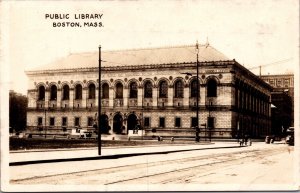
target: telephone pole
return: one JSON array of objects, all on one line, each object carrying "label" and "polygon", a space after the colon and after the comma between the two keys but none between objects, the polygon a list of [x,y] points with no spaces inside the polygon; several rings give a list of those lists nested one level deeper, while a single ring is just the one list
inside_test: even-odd
[{"label": "telephone pole", "polygon": [[98,91],[98,155],[101,155],[101,44],[99,47],[99,74]]},{"label": "telephone pole", "polygon": [[199,121],[199,91],[200,87],[199,82],[199,49],[198,40],[196,44],[197,60],[196,65],[197,69],[197,73],[196,77],[197,81],[197,90],[196,95],[197,93],[196,101],[197,99],[196,104],[196,117],[197,121],[196,130],[196,136],[195,141],[198,142],[200,141],[200,135],[199,137],[200,132]]}]

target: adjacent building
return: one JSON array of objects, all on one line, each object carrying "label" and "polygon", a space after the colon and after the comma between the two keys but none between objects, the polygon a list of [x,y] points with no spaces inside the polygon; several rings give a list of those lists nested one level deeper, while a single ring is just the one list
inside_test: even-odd
[{"label": "adjacent building", "polygon": [[276,74],[272,75],[262,75],[260,76],[261,78],[262,79],[269,84],[274,88],[273,91],[276,92],[284,92],[290,96],[293,102],[294,100],[294,75],[292,74]]},{"label": "adjacent building", "polygon": [[271,93],[271,103],[273,104],[271,109],[272,123],[272,134],[279,136],[283,134],[285,130],[289,127],[294,126],[294,75],[292,74],[281,74],[279,75],[265,75],[261,76],[261,78],[273,87],[273,91]]},{"label": "adjacent building", "polygon": [[[98,87],[101,87],[101,127],[102,133],[133,136],[142,134],[139,132],[135,132],[138,127],[144,137],[152,138],[157,136],[174,137],[195,137],[195,127],[199,121],[200,128],[200,138],[235,138],[240,135],[249,134],[255,138],[261,138],[271,133],[271,86],[234,60],[228,58],[210,45],[199,45],[198,51],[194,45],[186,46],[151,48],[126,50],[108,51],[102,51],[101,85],[99,85],[98,68],[99,52],[72,54],[53,63],[26,72],[29,79],[27,125],[28,131],[33,133],[44,132],[46,127],[48,134],[61,132],[68,133],[72,128],[79,127],[93,131],[97,118],[98,96]],[[197,52],[199,53],[199,77],[196,76]],[[197,99],[198,97],[199,120],[196,117]]]}]

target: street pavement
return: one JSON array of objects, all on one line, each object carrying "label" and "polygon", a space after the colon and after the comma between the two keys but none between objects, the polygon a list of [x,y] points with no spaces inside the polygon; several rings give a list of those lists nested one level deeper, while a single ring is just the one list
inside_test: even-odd
[{"label": "street pavement", "polygon": [[[89,190],[121,191],[128,190],[159,190],[163,187],[167,190],[260,190],[291,190],[295,189],[296,182],[293,173],[297,167],[293,166],[294,156],[294,147],[282,143],[266,144],[262,142],[255,142],[251,146],[241,147],[235,142],[216,142],[212,144],[175,144],[171,145],[167,144],[161,144],[148,146],[103,148],[102,155],[97,156],[97,148],[75,149],[33,151],[11,152],[10,160],[13,161],[23,163],[18,166],[13,166],[9,167],[10,179],[10,183],[16,187],[19,185],[26,185],[26,188],[42,188],[38,185],[54,185],[50,187],[58,190],[80,190],[84,191]],[[26,164],[26,161],[37,161],[36,164]],[[63,158],[63,162],[58,160]],[[72,185],[81,185],[76,187]]]}]

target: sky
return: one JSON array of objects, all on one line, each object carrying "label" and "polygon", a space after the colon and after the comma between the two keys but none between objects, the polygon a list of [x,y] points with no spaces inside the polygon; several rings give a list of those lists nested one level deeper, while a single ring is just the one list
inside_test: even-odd
[{"label": "sky", "polygon": [[[1,45],[2,54],[1,71],[6,70],[10,73],[5,73],[10,89],[25,94],[27,93],[27,85],[28,79],[23,71],[52,62],[71,53],[97,51],[100,44],[103,50],[113,50],[167,46],[189,45],[198,42],[204,45],[208,39],[209,44],[230,58],[234,58],[241,64],[258,74],[258,66],[262,65],[262,74],[276,74],[293,73],[299,66],[299,4],[297,0],[220,0],[160,1],[143,1],[66,1],[62,2],[54,1],[2,1],[1,12]],[[77,28],[67,27],[53,27],[51,23],[64,21],[95,22],[102,22],[103,27],[81,27]],[[73,14],[103,14],[101,19],[75,20]],[[57,19],[46,19],[45,14],[69,14],[69,20]]]}]

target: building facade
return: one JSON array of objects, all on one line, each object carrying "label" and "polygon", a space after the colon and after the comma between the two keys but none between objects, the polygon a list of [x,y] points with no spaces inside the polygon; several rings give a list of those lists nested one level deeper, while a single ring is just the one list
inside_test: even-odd
[{"label": "building facade", "polygon": [[272,123],[272,134],[276,135],[277,136],[283,135],[285,131],[288,127],[294,126],[294,75],[292,74],[283,74],[279,75],[265,75],[261,76],[261,78],[273,87],[273,91],[271,93],[271,102],[273,105],[271,109]]},{"label": "building facade", "polygon": [[[134,136],[136,128],[140,128],[144,137],[154,137],[158,136],[173,137],[194,137],[197,123],[196,113],[198,97],[199,112],[200,137],[205,138],[209,137],[216,138],[233,138],[247,133],[256,138],[263,137],[271,132],[271,86],[266,83],[234,60],[231,60],[209,45],[201,45],[196,52],[195,46],[186,46],[110,51],[102,52],[101,85],[101,133],[116,134],[122,134]],[[99,78],[98,73],[98,52],[90,53],[72,54],[54,63],[26,72],[29,78],[27,127],[30,132],[43,132],[46,127],[48,132],[69,132],[70,128],[79,127],[93,130],[97,118]],[[199,50],[199,75],[197,80],[196,71],[196,54]]]}]

